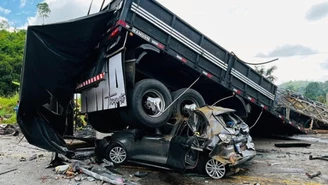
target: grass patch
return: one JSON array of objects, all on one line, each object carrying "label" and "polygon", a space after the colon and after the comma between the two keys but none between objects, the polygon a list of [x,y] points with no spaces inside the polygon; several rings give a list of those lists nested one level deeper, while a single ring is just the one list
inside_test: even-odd
[{"label": "grass patch", "polygon": [[6,115],[10,115],[12,116],[8,119],[3,120],[2,123],[16,123],[16,114],[14,110],[13,110],[17,103],[17,102],[19,99],[18,93],[17,92],[14,96],[8,97],[0,97],[0,116],[4,117]]}]

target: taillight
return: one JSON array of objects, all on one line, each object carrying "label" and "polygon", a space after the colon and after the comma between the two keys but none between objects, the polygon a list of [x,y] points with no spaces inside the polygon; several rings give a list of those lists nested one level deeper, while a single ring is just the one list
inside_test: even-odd
[{"label": "taillight", "polygon": [[119,32],[119,28],[117,28],[113,31],[112,32],[110,35],[110,38],[115,37]]},{"label": "taillight", "polygon": [[116,24],[116,26],[121,25],[119,26],[127,27],[127,23],[126,22],[122,20],[118,20]]}]

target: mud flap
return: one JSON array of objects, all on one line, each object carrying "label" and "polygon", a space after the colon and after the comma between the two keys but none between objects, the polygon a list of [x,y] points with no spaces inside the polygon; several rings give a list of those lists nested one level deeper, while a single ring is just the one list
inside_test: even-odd
[{"label": "mud flap", "polygon": [[123,54],[122,52],[115,55],[109,59],[103,67],[103,71],[105,74],[105,80],[99,83],[98,87],[87,90],[82,93],[82,99],[81,97],[82,105],[82,111],[83,113],[87,112],[91,112],[107,110],[127,106],[126,92],[124,75],[123,70]]}]

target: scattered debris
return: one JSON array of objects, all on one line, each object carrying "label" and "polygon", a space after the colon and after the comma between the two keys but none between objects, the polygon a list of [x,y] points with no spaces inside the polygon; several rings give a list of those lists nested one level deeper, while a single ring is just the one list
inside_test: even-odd
[{"label": "scattered debris", "polygon": [[282,148],[291,147],[308,147],[312,145],[308,143],[297,143],[293,142],[291,143],[279,143],[273,144],[277,147],[284,147]]},{"label": "scattered debris", "polygon": [[[69,159],[64,156],[60,155],[57,154],[57,161],[61,160],[66,164],[62,165],[56,166],[54,170],[56,174],[64,175],[63,178],[74,179],[76,183],[80,183],[82,181],[86,180],[91,182],[94,181],[99,180],[112,184],[117,184],[136,185],[137,183],[127,181],[127,180],[123,179],[122,175],[117,174],[112,172],[110,168],[114,165],[112,163],[106,160],[105,160],[100,164],[95,163],[93,157],[88,158],[83,160]],[[86,178],[84,175],[79,174],[84,174],[88,176]]]},{"label": "scattered debris", "polygon": [[266,149],[256,149],[256,152],[263,153],[270,153],[270,150]]},{"label": "scattered debris", "polygon": [[147,172],[143,172],[137,171],[134,175],[137,177],[142,178],[147,176],[149,174]]},{"label": "scattered debris", "polygon": [[90,183],[91,182],[96,180],[92,177],[87,177],[87,179]]},{"label": "scattered debris", "polygon": [[328,161],[328,156],[321,156],[313,157],[311,154],[309,157],[309,160],[314,160],[319,159],[320,160],[324,160]]},{"label": "scattered debris", "polygon": [[280,165],[282,163],[269,163],[268,166]]},{"label": "scattered debris", "polygon": [[313,178],[321,175],[321,173],[319,170],[317,173],[313,174],[306,173],[306,174],[311,180]]},{"label": "scattered debris", "polygon": [[0,176],[1,175],[14,171],[15,171],[18,169],[16,168],[8,170],[7,170],[3,172],[0,172]]},{"label": "scattered debris", "polygon": [[37,157],[37,154],[32,155],[29,159],[29,161],[31,161],[37,159],[38,155]]},{"label": "scattered debris", "polygon": [[80,176],[76,176],[74,179],[74,180],[79,182],[80,181],[82,180]]},{"label": "scattered debris", "polygon": [[55,167],[55,172],[59,174],[64,174],[69,170],[70,166],[71,165],[63,165]]},{"label": "scattered debris", "polygon": [[[78,168],[80,172],[93,177],[93,178],[106,182],[117,185],[120,184],[124,184],[124,180],[121,178],[119,178],[113,177],[109,175],[109,176],[100,175],[89,170],[82,167],[78,167]],[[113,178],[108,178],[111,177]]]},{"label": "scattered debris", "polygon": [[17,136],[19,135],[19,131],[18,130],[14,125],[10,124],[0,124],[0,135],[10,135]]},{"label": "scattered debris", "polygon": [[103,163],[100,165],[103,167],[112,167],[115,165],[113,163],[105,159],[102,160]]}]

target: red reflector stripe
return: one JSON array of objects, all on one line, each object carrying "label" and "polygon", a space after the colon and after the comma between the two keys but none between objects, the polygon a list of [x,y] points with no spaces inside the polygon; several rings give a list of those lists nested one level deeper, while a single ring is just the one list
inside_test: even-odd
[{"label": "red reflector stripe", "polygon": [[89,85],[100,80],[101,80],[105,77],[105,73],[104,72],[102,73],[97,75],[77,85],[76,89],[81,88],[85,86]]},{"label": "red reflector stripe", "polygon": [[188,62],[187,61],[186,59],[178,55],[176,57],[181,61],[184,63]]},{"label": "red reflector stripe", "polygon": [[250,97],[248,97],[249,100],[254,103],[256,100],[254,98]]},{"label": "red reflector stripe", "polygon": [[212,78],[213,76],[213,75],[205,71],[203,71],[203,74],[209,78]]},{"label": "red reflector stripe", "polygon": [[166,47],[162,44],[160,43],[157,44],[158,48],[163,49]]},{"label": "red reflector stripe", "polygon": [[267,110],[268,108],[268,107],[262,104],[261,103],[261,107]]},{"label": "red reflector stripe", "polygon": [[243,92],[237,89],[233,89],[233,91],[240,95],[240,94]]},{"label": "red reflector stripe", "polygon": [[153,44],[159,48],[159,49],[163,49],[166,47],[164,45],[152,39],[151,41],[152,43]]}]

